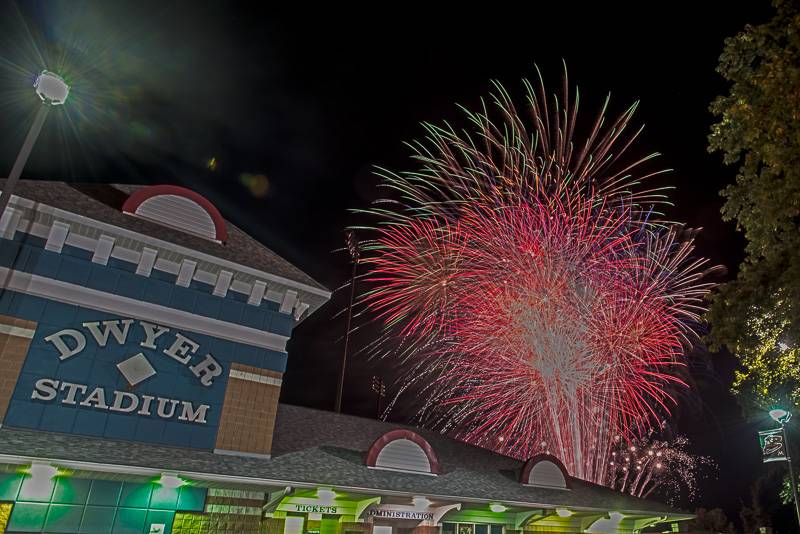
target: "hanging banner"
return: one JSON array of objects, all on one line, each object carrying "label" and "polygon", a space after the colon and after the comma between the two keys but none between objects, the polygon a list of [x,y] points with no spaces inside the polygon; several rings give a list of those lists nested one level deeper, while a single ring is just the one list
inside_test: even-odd
[{"label": "hanging banner", "polygon": [[783,432],[784,431],[780,428],[763,431],[759,431],[759,440],[761,448],[763,462],[781,461],[785,461],[787,458]]}]

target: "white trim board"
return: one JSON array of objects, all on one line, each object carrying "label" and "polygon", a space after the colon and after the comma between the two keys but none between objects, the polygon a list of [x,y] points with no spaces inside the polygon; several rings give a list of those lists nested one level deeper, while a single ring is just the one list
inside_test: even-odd
[{"label": "white trim board", "polygon": [[0,287],[57,301],[153,322],[236,342],[285,353],[288,337],[220,320],[197,315],[164,306],[104,292],[61,281],[7,268],[0,268]]},{"label": "white trim board", "polygon": [[31,339],[35,336],[35,330],[0,323],[0,334],[5,334],[14,337],[19,337]]},{"label": "white trim board", "polygon": [[[40,202],[35,202],[12,194],[10,205],[17,205],[90,226],[125,237],[130,238],[145,244],[168,250],[172,250],[181,254],[217,265],[224,269],[232,269],[259,278],[271,281],[329,299],[331,295],[330,291],[318,288],[277,275],[269,273],[198,251],[170,242],[165,241],[143,234],[48,205]],[[25,231],[18,228],[17,231]]]},{"label": "white trim board", "polygon": [[229,373],[229,377],[243,380],[281,387],[282,380],[277,378],[234,369],[230,369]]},{"label": "white trim board", "polygon": [[[109,257],[137,265],[136,274],[149,277],[154,269],[177,276],[180,272],[181,264],[158,256],[160,251],[145,244],[144,248],[140,251],[124,247],[115,243],[109,253]],[[67,236],[64,244],[94,253],[99,245],[100,241],[71,231]],[[17,231],[44,239],[48,238],[52,227],[32,222],[27,219],[23,219],[18,226]],[[208,271],[195,270],[192,279],[207,283],[212,286],[216,284],[217,275]],[[249,297],[252,285],[240,280],[235,280],[231,289]],[[279,305],[282,301],[283,294],[278,292],[279,296],[272,300]],[[109,237],[106,233],[101,237]],[[185,258],[183,261],[192,261]],[[162,246],[161,251],[165,250]],[[116,241],[116,237],[112,238]]]},{"label": "white trim board", "polygon": [[249,452],[235,451],[215,448],[212,453],[225,456],[235,456],[247,458],[266,459],[270,459],[272,455],[268,454],[254,453]]}]

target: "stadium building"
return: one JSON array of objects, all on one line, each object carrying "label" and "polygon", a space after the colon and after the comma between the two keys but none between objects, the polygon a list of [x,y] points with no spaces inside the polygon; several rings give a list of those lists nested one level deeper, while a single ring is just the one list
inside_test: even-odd
[{"label": "stadium building", "polygon": [[0,224],[0,533],[171,534],[207,533],[334,534],[480,534],[675,531],[691,516],[659,503],[638,499],[571,477],[554,457],[540,456],[521,462],[420,429],[280,404],[279,395],[287,358],[286,345],[294,327],[328,300],[331,292],[223,218],[208,200],[189,189],[173,186],[70,185],[56,182],[20,181]]}]

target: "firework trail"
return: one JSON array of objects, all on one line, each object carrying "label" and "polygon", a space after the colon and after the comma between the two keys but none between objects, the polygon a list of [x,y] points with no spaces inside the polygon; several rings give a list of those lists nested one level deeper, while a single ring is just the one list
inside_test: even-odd
[{"label": "firework trail", "polygon": [[664,171],[646,173],[639,170],[654,155],[628,161],[625,152],[641,131],[629,128],[635,105],[610,122],[604,116],[608,100],[584,136],[576,136],[578,98],[570,99],[565,74],[562,98],[546,99],[540,76],[537,88],[525,80],[526,107],[518,111],[507,91],[499,84],[478,113],[465,110],[471,128],[462,131],[426,123],[426,138],[411,145],[420,168],[412,172],[380,171],[391,197],[367,211],[380,222],[361,231],[371,235],[362,245],[367,290],[359,299],[364,312],[384,325],[384,336],[372,346],[375,354],[401,363],[405,373],[404,391],[414,391],[422,401],[420,419],[470,442],[523,458],[544,450],[558,456],[573,475],[603,484],[615,435],[632,441],[667,413],[682,382],[683,353],[690,344],[709,285],[701,281],[706,261],[692,259],[693,244],[677,224],[661,220],[657,208],[667,202],[664,189],[641,187],[647,178]]},{"label": "firework trail", "polygon": [[647,436],[625,442],[619,435],[614,440],[605,485],[624,493],[628,493],[637,497],[648,498],[655,492],[661,493],[671,504],[675,504],[684,490],[689,500],[697,498],[697,479],[707,471],[715,469],[716,465],[709,457],[693,455],[686,450],[690,441],[684,436],[678,436],[671,441],[656,439],[652,430]]}]

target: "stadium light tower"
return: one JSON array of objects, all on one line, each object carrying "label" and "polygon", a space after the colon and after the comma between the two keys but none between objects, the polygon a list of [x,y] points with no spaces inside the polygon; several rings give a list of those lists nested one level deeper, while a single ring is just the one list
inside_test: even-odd
[{"label": "stadium light tower", "polygon": [[42,105],[38,110],[8,177],[0,195],[0,218],[4,215],[11,196],[19,178],[51,108],[58,105],[63,105],[68,98],[70,87],[60,76],[44,69],[37,77],[33,85],[35,92],[42,101]]}]

